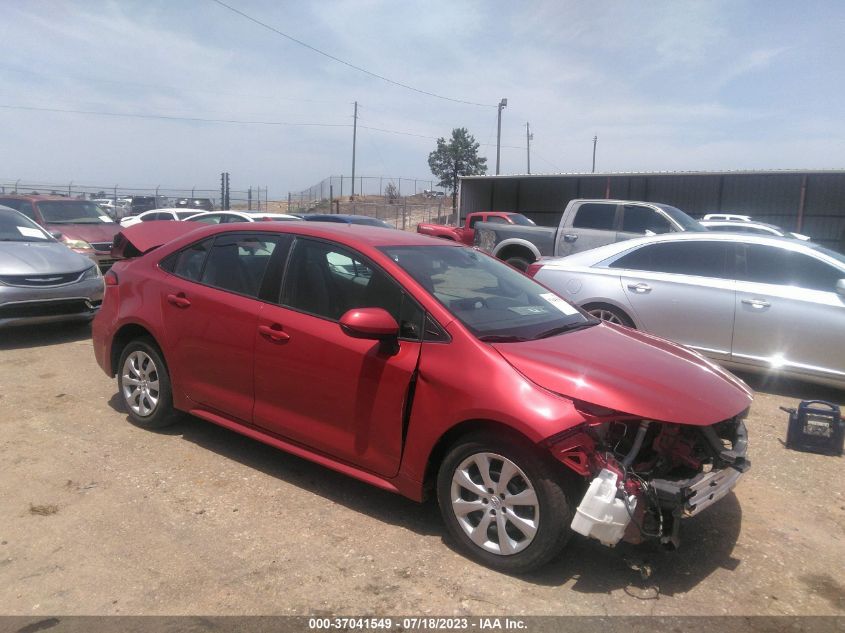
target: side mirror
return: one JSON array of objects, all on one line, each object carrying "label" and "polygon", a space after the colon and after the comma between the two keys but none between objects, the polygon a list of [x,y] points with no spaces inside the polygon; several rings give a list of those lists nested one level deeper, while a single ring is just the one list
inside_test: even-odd
[{"label": "side mirror", "polygon": [[845,279],[839,279],[836,283],[835,288],[835,292],[842,297],[845,297]]},{"label": "side mirror", "polygon": [[381,308],[355,308],[346,312],[340,319],[339,324],[344,333],[354,338],[377,340],[381,341],[395,339],[399,333],[399,326],[395,319],[385,310]]},{"label": "side mirror", "polygon": [[59,240],[61,239],[63,234],[59,231],[51,231],[50,234],[55,239]]}]

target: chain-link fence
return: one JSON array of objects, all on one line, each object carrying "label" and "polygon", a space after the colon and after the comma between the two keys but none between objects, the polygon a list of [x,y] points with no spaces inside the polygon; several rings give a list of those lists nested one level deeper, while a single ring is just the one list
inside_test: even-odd
[{"label": "chain-link fence", "polygon": [[291,210],[305,211],[325,200],[331,201],[350,197],[371,200],[378,197],[392,203],[405,198],[412,198],[420,200],[442,198],[446,198],[446,193],[436,185],[436,181],[432,179],[393,177],[385,176],[357,176],[353,179],[348,176],[330,176],[311,186],[298,192],[291,192],[287,195]]},{"label": "chain-link fence", "polygon": [[[215,208],[220,207],[221,190],[195,187],[136,186],[108,185],[88,185],[71,181],[65,183],[18,180],[0,180],[0,194],[18,194],[25,195],[40,194],[65,196],[90,200],[96,199],[118,201],[140,196],[154,198],[156,208],[174,207],[180,198],[205,198],[210,200]],[[266,211],[268,206],[268,191],[266,187],[255,186],[242,190],[229,189],[230,208],[237,209]]]}]

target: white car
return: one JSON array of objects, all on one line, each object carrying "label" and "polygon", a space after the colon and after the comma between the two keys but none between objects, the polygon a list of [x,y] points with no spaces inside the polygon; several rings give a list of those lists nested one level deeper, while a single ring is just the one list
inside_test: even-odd
[{"label": "white car", "polygon": [[172,208],[164,208],[147,211],[134,216],[125,217],[120,220],[120,224],[123,228],[143,222],[154,221],[180,221],[185,220],[192,216],[196,215],[196,211]]},{"label": "white car", "polygon": [[710,231],[741,233],[788,238],[806,241],[811,240],[809,236],[785,230],[775,225],[752,220],[747,216],[741,216],[726,214],[708,214],[699,222]]},{"label": "white car", "polygon": [[239,222],[274,221],[279,221],[302,220],[299,216],[277,213],[250,212],[228,211],[213,211],[209,212],[194,213],[185,221],[200,222],[210,224],[215,224]]}]

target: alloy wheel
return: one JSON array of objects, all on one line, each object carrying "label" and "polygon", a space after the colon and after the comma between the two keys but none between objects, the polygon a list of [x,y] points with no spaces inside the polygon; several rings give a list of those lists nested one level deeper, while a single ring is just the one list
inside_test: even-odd
[{"label": "alloy wheel", "polygon": [[599,308],[588,311],[588,313],[593,316],[605,321],[620,325],[625,325],[618,315],[611,311],[605,309]]},{"label": "alloy wheel", "polygon": [[151,356],[140,350],[136,350],[127,356],[123,364],[121,380],[122,386],[122,392],[124,400],[134,413],[142,417],[148,417],[154,413],[158,404],[160,395],[158,370]]},{"label": "alloy wheel", "polygon": [[530,545],[537,533],[540,518],[538,497],[529,479],[515,463],[500,454],[481,452],[472,455],[461,462],[453,473],[451,485],[451,508],[458,523],[470,540],[482,549],[492,553],[506,556],[519,553]]}]

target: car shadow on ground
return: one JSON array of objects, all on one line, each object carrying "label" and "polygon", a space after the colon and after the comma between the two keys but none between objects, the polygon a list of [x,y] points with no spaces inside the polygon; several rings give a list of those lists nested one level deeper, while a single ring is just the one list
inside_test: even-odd
[{"label": "car shadow on ground", "polygon": [[[517,577],[519,581],[548,586],[561,586],[574,579],[572,590],[585,593],[608,593],[615,590],[623,590],[634,598],[648,600],[688,591],[719,569],[735,569],[741,562],[732,555],[740,530],[742,513],[738,500],[731,494],[697,517],[684,521],[681,527],[681,548],[674,552],[665,551],[655,544],[630,545],[623,543],[614,548],[608,548],[593,540],[574,535],[560,557],[536,573]],[[421,504],[346,476],[213,424],[186,415],[182,421],[155,433],[181,437],[204,448],[365,515],[425,536],[440,536],[444,545],[456,552],[460,552],[442,524],[436,501],[432,498]],[[112,408],[122,413],[126,411],[119,394],[115,394],[108,403]]]},{"label": "car shadow on ground", "polygon": [[778,395],[799,400],[822,400],[835,403],[845,403],[845,390],[798,380],[769,375],[734,372],[756,392]]},{"label": "car shadow on ground", "polygon": [[55,345],[91,339],[91,328],[89,322],[45,324],[40,325],[8,327],[0,330],[0,350],[8,350]]}]

